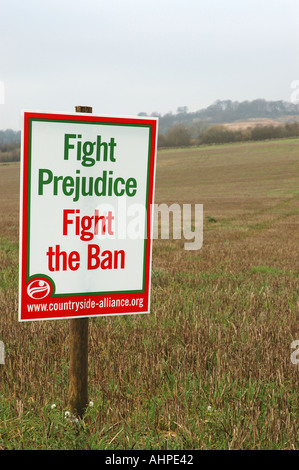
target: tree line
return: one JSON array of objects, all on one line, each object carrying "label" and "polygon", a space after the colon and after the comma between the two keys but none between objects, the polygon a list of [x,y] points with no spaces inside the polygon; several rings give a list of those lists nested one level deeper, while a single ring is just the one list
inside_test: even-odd
[{"label": "tree line", "polygon": [[198,134],[194,137],[194,131],[189,127],[182,124],[177,124],[170,129],[166,134],[159,134],[158,141],[158,148],[173,147],[182,147],[194,145],[220,144],[236,142],[256,141],[283,138],[299,137],[299,122],[292,122],[275,126],[273,125],[260,125],[250,128],[231,130],[222,125],[217,125],[211,126],[205,129],[201,129]]},{"label": "tree line", "polygon": [[0,142],[0,162],[15,162],[20,161],[20,143],[1,144]]},{"label": "tree line", "polygon": [[[209,126],[207,123],[196,126],[189,126],[179,123],[170,128],[165,134],[159,132],[158,141],[158,148],[177,147],[184,147],[198,145],[221,144],[228,143],[266,140],[284,138],[290,138],[299,137],[299,122],[295,121],[275,126],[273,125],[260,125],[250,128],[232,130],[222,125],[215,125]],[[0,131],[0,162],[15,162],[20,160],[20,133],[12,131]]]},{"label": "tree line", "polygon": [[21,137],[21,131],[15,131],[11,129],[8,129],[4,130],[0,130],[0,145],[1,147],[6,144],[20,143]]},{"label": "tree line", "polygon": [[[197,123],[213,125],[258,118],[276,119],[287,116],[299,116],[299,103],[286,102],[281,100],[277,101],[267,101],[263,99],[257,99],[252,101],[243,101],[241,102],[229,100],[218,100],[209,106],[194,112],[189,112],[188,107],[184,106],[178,107],[176,113],[169,112],[163,115],[157,112],[153,112],[150,116],[154,116],[159,117],[159,130],[163,135],[172,127],[177,124],[183,124],[189,127]],[[149,116],[144,111],[139,116]]]},{"label": "tree line", "polygon": [[20,160],[20,149],[21,131],[15,131],[11,129],[7,129],[5,130],[0,130],[0,162],[14,162]]}]

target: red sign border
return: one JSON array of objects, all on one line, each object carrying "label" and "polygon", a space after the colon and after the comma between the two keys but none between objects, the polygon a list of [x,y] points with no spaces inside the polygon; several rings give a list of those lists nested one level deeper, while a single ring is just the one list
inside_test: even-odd
[{"label": "red sign border", "polygon": [[[152,224],[156,162],[158,118],[153,118],[97,116],[78,113],[74,114],[62,113],[23,111],[23,123],[21,157],[21,166],[20,215],[20,257],[19,290],[19,321],[49,320],[58,319],[90,317],[144,313],[149,313],[150,303],[150,294],[152,247]],[[151,128],[150,141],[149,176],[148,192],[146,254],[145,261],[145,287],[143,292],[92,294],[50,297],[42,300],[34,300],[27,295],[27,285],[33,278],[27,279],[28,239],[28,214],[29,182],[30,124],[30,120],[64,121],[126,125],[130,126],[146,126]],[[37,275],[33,276],[44,279],[48,276]],[[30,304],[32,312],[27,312]],[[39,304],[39,311],[35,306]]]}]

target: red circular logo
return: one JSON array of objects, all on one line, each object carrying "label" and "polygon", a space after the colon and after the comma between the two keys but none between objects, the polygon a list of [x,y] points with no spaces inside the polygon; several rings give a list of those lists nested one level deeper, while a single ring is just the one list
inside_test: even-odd
[{"label": "red circular logo", "polygon": [[36,278],[28,284],[27,288],[27,292],[29,296],[33,299],[37,300],[42,299],[48,296],[52,291],[52,286],[50,282],[47,279],[43,278]]}]

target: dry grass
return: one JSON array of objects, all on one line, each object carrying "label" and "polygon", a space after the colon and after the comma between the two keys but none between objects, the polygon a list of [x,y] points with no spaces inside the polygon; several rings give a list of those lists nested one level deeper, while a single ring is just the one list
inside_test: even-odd
[{"label": "dry grass", "polygon": [[250,119],[243,121],[236,121],[231,123],[227,123],[223,124],[224,127],[230,130],[243,130],[249,128],[253,128],[257,126],[278,126],[282,123],[281,122],[277,120],[264,118],[252,118],[254,119]]},{"label": "dry grass", "polygon": [[[183,251],[183,241],[155,240],[153,254],[152,304],[151,315],[90,319],[89,344],[89,397],[95,403],[79,426],[64,419],[67,397],[68,365],[68,321],[50,321],[21,324],[17,322],[18,218],[18,164],[0,165],[0,313],[0,338],[6,345],[6,365],[0,365],[0,448],[90,449],[297,449],[298,392],[298,367],[290,362],[291,342],[299,337],[297,326],[299,265],[298,256],[298,215],[299,211],[298,158],[299,142],[295,140],[203,147],[195,149],[161,151],[158,156],[156,202],[204,203],[204,247],[198,251]],[[55,401],[56,410],[50,409]]]},{"label": "dry grass", "polygon": [[238,130],[250,129],[259,126],[279,126],[288,122],[294,122],[298,121],[299,117],[297,116],[284,116],[278,119],[262,118],[251,118],[244,121],[235,121],[231,123],[223,123],[223,127],[233,131]]}]

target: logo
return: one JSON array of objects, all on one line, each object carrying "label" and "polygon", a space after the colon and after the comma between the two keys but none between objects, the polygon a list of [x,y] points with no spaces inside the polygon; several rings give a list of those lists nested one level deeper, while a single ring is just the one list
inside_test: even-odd
[{"label": "logo", "polygon": [[28,284],[27,288],[27,292],[29,296],[33,299],[38,300],[43,299],[52,293],[52,286],[49,281],[43,278],[36,278]]}]

